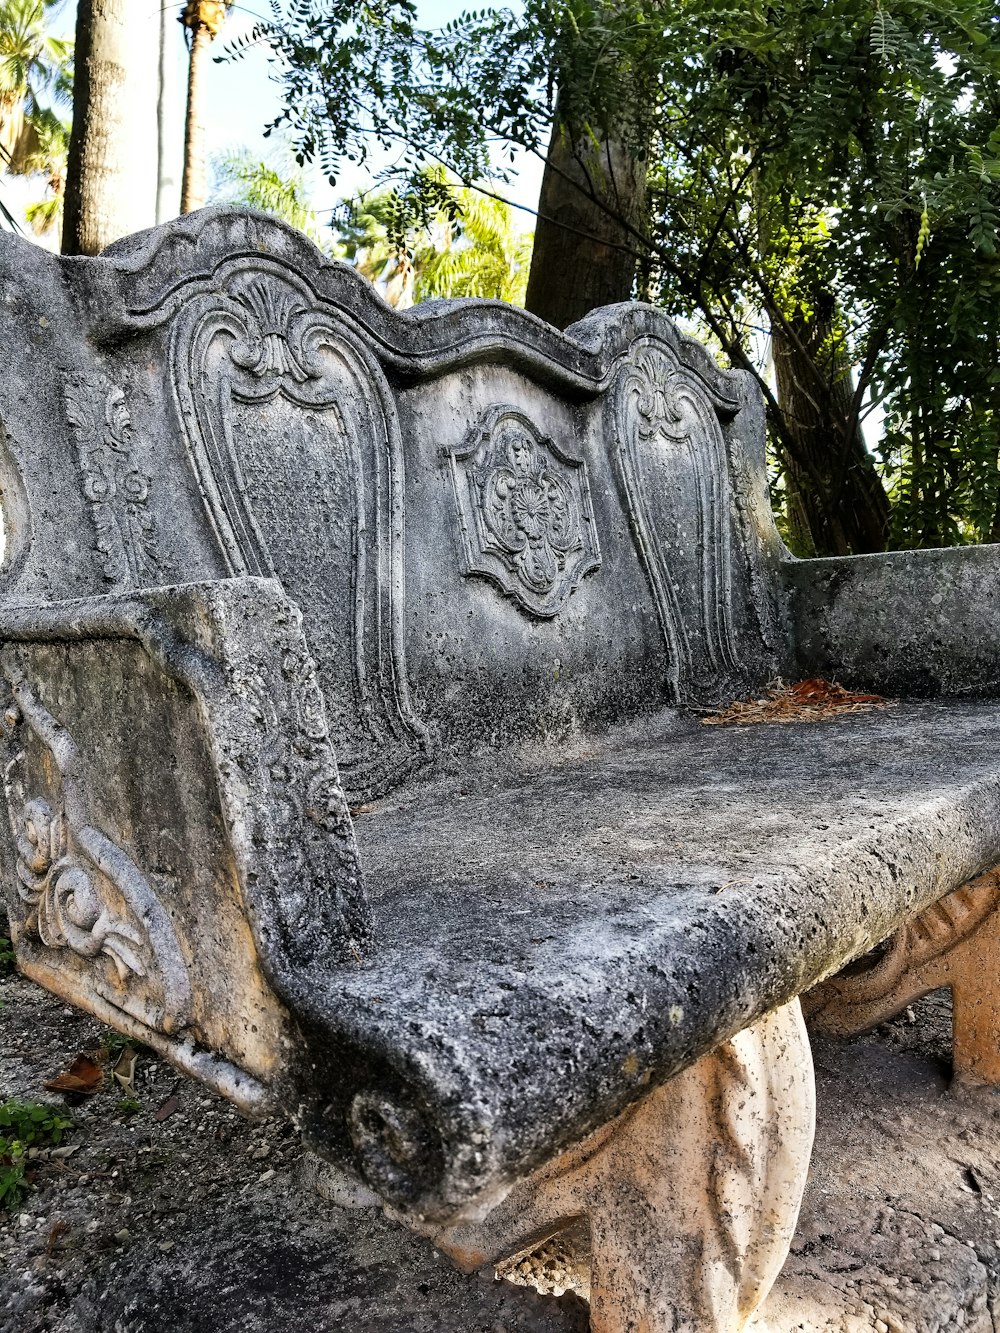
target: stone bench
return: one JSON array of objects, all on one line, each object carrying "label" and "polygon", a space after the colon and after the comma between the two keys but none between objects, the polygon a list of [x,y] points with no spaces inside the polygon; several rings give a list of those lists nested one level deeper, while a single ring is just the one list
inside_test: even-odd
[{"label": "stone bench", "polygon": [[[814,1092],[799,995],[829,1032],[860,1028],[940,984],[955,990],[956,1067],[970,1077],[1000,1082],[995,984],[984,968],[997,932],[991,867],[1000,862],[999,559],[996,548],[793,562],[770,520],[760,398],[745,375],[725,372],[656,310],[631,305],[598,312],[564,336],[509,306],[443,301],[397,316],[348,268],[326,262],[299,234],[254,214],[208,209],[87,259],[62,260],[2,237],[0,458],[6,538],[0,629],[9,828],[0,845],[18,963],[31,978],[151,1046],[249,1112],[291,1115],[308,1140],[469,1269],[510,1256],[585,1220],[591,1233],[593,1329],[740,1328],[763,1298],[787,1252],[808,1165]],[[808,726],[704,727],[704,711],[818,671],[905,699],[892,708]]]}]

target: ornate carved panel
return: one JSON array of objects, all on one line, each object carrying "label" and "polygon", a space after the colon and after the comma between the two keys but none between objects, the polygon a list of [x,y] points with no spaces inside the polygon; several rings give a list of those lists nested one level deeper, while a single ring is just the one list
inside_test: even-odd
[{"label": "ornate carved panel", "polygon": [[372,357],[294,271],[267,259],[240,259],[219,270],[216,290],[191,297],[174,324],[171,349],[173,388],[190,455],[220,547],[232,574],[276,576],[303,613],[309,645],[315,659],[344,786],[351,798],[359,800],[384,789],[420,757],[426,738],[409,705],[402,659],[402,490],[400,448],[394,407],[381,370]]},{"label": "ornate carved panel", "polygon": [[462,448],[451,451],[455,491],[461,522],[465,573],[487,578],[526,612],[540,618],[554,618],[586,575],[600,567],[600,555],[584,461],[568,457],[552,439],[540,433],[525,414],[513,407],[501,406],[489,410],[474,427]]},{"label": "ornate carved panel", "polygon": [[79,373],[70,375],[63,386],[66,411],[74,439],[84,495],[93,520],[104,575],[115,590],[154,585],[162,582],[163,564],[157,549],[154,521],[148,503],[151,479],[134,464],[134,430],[123,390],[101,373]]},{"label": "ornate carved panel", "polygon": [[737,673],[739,662],[732,626],[733,574],[730,531],[734,500],[726,447],[720,423],[708,392],[667,345],[648,338],[637,344],[620,370],[613,402],[614,424],[613,446],[631,523],[653,591],[668,652],[671,684],[677,697],[711,697],[725,680]]},{"label": "ornate carved panel", "polygon": [[[5,795],[17,854],[16,889],[21,911],[19,933],[49,950],[66,950],[87,964],[87,982],[102,999],[154,1029],[175,1034],[190,1020],[191,991],[188,973],[169,917],[146,876],[125,851],[91,823],[77,747],[70,735],[44,707],[24,679],[12,679],[13,701],[2,716],[11,756],[5,770]],[[30,762],[22,733],[27,728],[43,751],[41,762]]]}]

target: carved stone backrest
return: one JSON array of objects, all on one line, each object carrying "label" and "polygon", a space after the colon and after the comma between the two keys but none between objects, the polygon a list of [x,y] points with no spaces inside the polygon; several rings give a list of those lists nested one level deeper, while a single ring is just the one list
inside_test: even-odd
[{"label": "carved stone backrest", "polygon": [[292,270],[262,258],[238,258],[218,269],[213,290],[194,294],[181,304],[170,329],[170,379],[178,416],[215,538],[229,574],[275,576],[304,613],[345,784],[356,793],[383,789],[409,764],[423,737],[408,702],[405,677],[394,655],[400,644],[403,509],[401,443],[391,394],[378,362],[349,328],[318,306],[313,294]]},{"label": "carved stone backrest", "polygon": [[304,239],[276,222],[243,212],[207,211],[119,244],[96,260],[60,261],[10,238],[0,263],[0,335],[26,342],[26,379],[0,388],[4,501],[9,540],[5,595],[12,600],[51,600],[96,592],[250,574],[275,575],[302,611],[345,784],[355,801],[385,790],[430,755],[593,729],[670,702],[716,703],[740,695],[782,666],[775,571],[784,554],[767,503],[761,403],[744,375],[723,372],[655,310],[629,305],[598,313],[563,336],[520,312],[489,302],[436,303],[396,316],[350,269],[326,262]]}]

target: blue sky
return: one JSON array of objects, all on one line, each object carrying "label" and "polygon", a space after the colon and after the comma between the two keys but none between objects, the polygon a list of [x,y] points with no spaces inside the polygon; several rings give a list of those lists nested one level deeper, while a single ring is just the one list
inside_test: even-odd
[{"label": "blue sky", "polygon": [[[241,61],[212,65],[208,73],[207,105],[207,125],[210,155],[216,155],[243,146],[259,156],[275,153],[275,142],[262,137],[266,124],[277,116],[281,107],[280,93],[264,48],[248,51]],[[330,188],[318,170],[310,173],[314,206],[320,213],[333,207],[339,198],[371,188],[373,175],[388,159],[380,156],[364,169],[345,163],[335,190]],[[216,44],[218,50],[251,30],[256,20],[268,17],[266,0],[238,0]],[[520,156],[518,181],[506,189],[507,196],[532,209],[536,206],[541,177],[541,163],[534,157]],[[419,23],[430,28],[440,26],[470,6],[469,0],[426,0],[418,5]],[[177,23],[175,44],[179,114],[183,112],[186,55],[181,27]],[[167,8],[179,15],[184,5],[178,0],[166,0]],[[519,225],[530,227],[533,219],[523,212],[519,214]],[[160,0],[129,0],[158,9]],[[66,12],[71,27],[75,5]]]},{"label": "blue sky", "polygon": [[[265,49],[248,50],[241,60],[209,66],[206,89],[208,154],[210,159],[243,147],[259,157],[280,158],[280,147],[273,138],[264,139],[264,128],[281,110],[280,90]],[[318,169],[309,172],[313,205],[324,221],[327,213],[342,197],[373,188],[373,176],[391,159],[379,154],[364,169],[345,162],[336,189],[331,189]],[[183,31],[179,22],[167,25],[172,38],[175,75],[173,89],[176,130],[173,153],[179,188],[187,62]],[[268,0],[238,0],[214,47],[219,55],[227,44],[250,32],[256,20],[269,18]],[[541,161],[523,153],[518,160],[518,179],[503,189],[505,195],[526,208],[535,209],[541,180]],[[418,4],[418,21],[425,27],[439,27],[471,6],[471,0],[425,0]],[[155,41],[157,17],[162,3],[173,18],[180,17],[184,0],[127,0],[147,13],[151,41]],[[75,0],[68,0],[52,24],[57,35],[72,37],[75,24]],[[141,191],[144,195],[156,187],[152,183],[153,160],[146,158],[136,168],[143,173]],[[534,223],[530,215],[520,210],[515,214],[519,227],[530,228]],[[16,196],[37,197],[37,188],[15,186]]]}]

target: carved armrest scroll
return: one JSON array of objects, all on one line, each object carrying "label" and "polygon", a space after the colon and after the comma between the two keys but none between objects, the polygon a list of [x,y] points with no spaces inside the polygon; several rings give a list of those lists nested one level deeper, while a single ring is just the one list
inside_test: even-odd
[{"label": "carved armrest scroll", "polygon": [[367,938],[367,911],[354,858],[353,834],[299,617],[272,580],[237,579],[9,612],[0,662],[6,700],[2,716],[7,834],[0,837],[0,857],[19,966],[40,983],[162,1051],[169,1059],[250,1110],[296,1105],[291,1073],[302,1041],[287,1001],[293,977],[319,957],[329,964],[358,956]]}]

